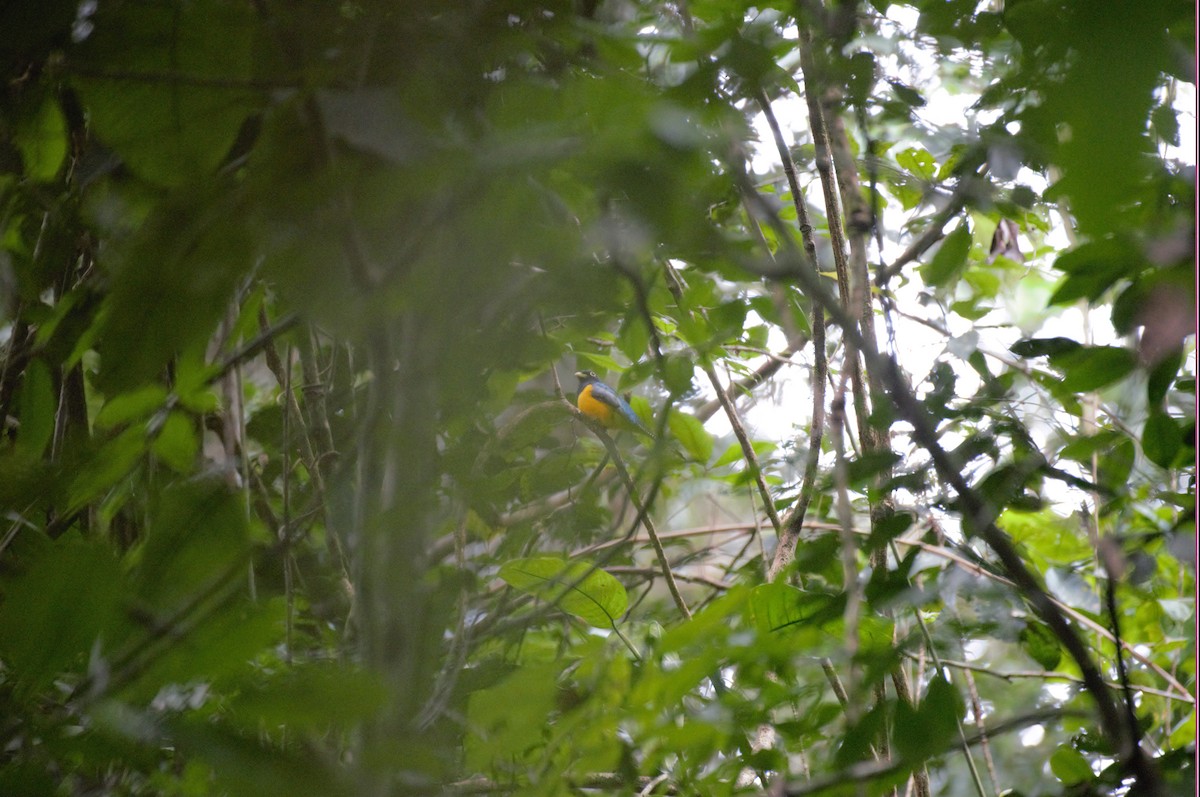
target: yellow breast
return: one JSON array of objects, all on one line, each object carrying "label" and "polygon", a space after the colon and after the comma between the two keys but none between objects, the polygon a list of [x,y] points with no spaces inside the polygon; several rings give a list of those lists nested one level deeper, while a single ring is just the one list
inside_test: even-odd
[{"label": "yellow breast", "polygon": [[592,387],[589,383],[581,390],[577,400],[577,405],[582,412],[606,426],[612,426],[614,422],[614,412],[611,406],[594,398],[592,394]]}]

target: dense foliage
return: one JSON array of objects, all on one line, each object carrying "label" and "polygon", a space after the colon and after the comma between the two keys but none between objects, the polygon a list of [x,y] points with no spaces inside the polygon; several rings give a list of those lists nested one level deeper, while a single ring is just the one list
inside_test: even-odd
[{"label": "dense foliage", "polygon": [[[283,2],[279,0],[21,0],[0,5],[0,286],[0,508],[0,794],[164,794],[1193,794],[1195,739],[1195,250],[1193,116],[1178,109],[1195,88],[1194,5],[1173,0],[952,0],[796,2],[581,0]],[[575,372],[584,368],[628,393],[655,440],[594,426],[574,408]]]}]

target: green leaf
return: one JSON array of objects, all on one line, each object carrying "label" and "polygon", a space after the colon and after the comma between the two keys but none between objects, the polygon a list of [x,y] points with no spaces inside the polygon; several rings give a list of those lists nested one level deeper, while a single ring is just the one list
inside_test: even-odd
[{"label": "green leaf", "polygon": [[1183,362],[1183,351],[1177,350],[1168,355],[1149,372],[1147,383],[1147,397],[1149,406],[1156,407],[1163,401]]},{"label": "green leaf", "polygon": [[33,692],[44,687],[58,674],[71,668],[81,672],[89,650],[118,617],[117,611],[123,595],[121,571],[112,550],[102,542],[67,536],[40,550],[20,576],[6,580],[3,602],[0,606],[0,656],[6,664],[6,675]]},{"label": "green leaf", "polygon": [[1112,446],[1104,451],[1099,460],[1099,474],[1101,484],[1118,491],[1125,491],[1128,487],[1127,482],[1136,459],[1136,450],[1133,440],[1121,435],[1119,440]]},{"label": "green leaf", "polygon": [[896,539],[911,527],[915,521],[915,516],[909,512],[901,511],[885,516],[873,525],[868,540],[868,546],[873,550],[882,547],[886,542]]},{"label": "green leaf", "polygon": [[20,151],[26,176],[35,181],[51,181],[57,175],[67,151],[67,136],[66,123],[58,104],[51,95],[47,95],[41,102],[36,112],[19,121],[14,139]]},{"label": "green leaf", "polygon": [[387,698],[387,692],[377,675],[351,666],[320,662],[304,664],[275,674],[263,683],[241,687],[229,704],[231,718],[251,730],[264,726],[269,727],[286,726],[292,729],[306,728],[321,731],[331,728],[344,727],[373,715]]},{"label": "green leaf", "polygon": [[966,265],[972,237],[969,225],[965,221],[946,237],[929,263],[920,267],[919,271],[927,285],[938,287],[946,286]]},{"label": "green leaf", "polygon": [[1123,348],[1107,346],[1087,347],[1051,356],[1049,361],[1064,372],[1060,385],[1061,390],[1068,392],[1089,392],[1113,383],[1121,379],[1133,371],[1136,366],[1136,358],[1133,352]]},{"label": "green leaf", "polygon": [[894,79],[887,79],[887,81],[898,98],[907,105],[911,107],[920,107],[925,105],[926,101],[922,95],[914,89]]},{"label": "green leaf", "polygon": [[748,310],[747,302],[740,300],[723,303],[708,313],[708,319],[712,329],[712,336],[718,341],[739,338],[744,328]]},{"label": "green leaf", "polygon": [[1127,439],[1118,431],[1103,431],[1094,435],[1080,436],[1073,439],[1059,450],[1059,457],[1086,464],[1090,464],[1092,455],[1097,452],[1106,450],[1123,440]]},{"label": "green leaf", "polygon": [[513,587],[553,604],[593,626],[601,628],[614,627],[628,609],[628,598],[625,588],[615,577],[587,562],[577,560],[569,562],[555,557],[534,557],[512,560],[505,563],[499,570],[499,577]]},{"label": "green leaf", "polygon": [[758,628],[764,633],[771,633],[793,627],[816,628],[841,617],[845,602],[845,596],[808,592],[779,582],[757,585],[751,593],[751,607]]},{"label": "green leaf", "polygon": [[139,425],[129,427],[112,439],[107,441],[89,456],[86,462],[77,469],[70,481],[68,489],[68,505],[74,512],[102,494],[130,473],[144,453],[147,441],[144,427]]},{"label": "green leaf", "polygon": [[25,371],[20,393],[19,410],[20,426],[17,440],[20,447],[31,455],[40,456],[53,435],[55,423],[56,403],[53,384],[49,367],[39,358],[31,361]]},{"label": "green leaf", "polygon": [[192,420],[186,415],[177,411],[172,411],[167,416],[151,445],[151,452],[179,474],[188,474],[194,469],[199,451],[199,440]]},{"label": "green leaf", "polygon": [[872,756],[873,746],[887,724],[887,704],[878,701],[873,707],[845,732],[835,754],[835,762],[838,767],[844,768],[858,761],[868,760]]},{"label": "green leaf", "polygon": [[964,705],[960,695],[948,681],[939,675],[931,681],[924,699],[914,708],[901,701],[896,704],[896,725],[894,737],[897,750],[906,760],[913,761],[923,760],[941,751],[955,736]]},{"label": "green leaf", "polygon": [[464,750],[466,765],[474,771],[485,771],[500,761],[513,760],[522,761],[535,754],[536,742],[547,728],[547,717],[554,708],[561,666],[554,662],[532,662],[526,664],[495,686],[474,692],[468,701],[467,718],[474,732],[465,735]]},{"label": "green leaf", "polygon": [[1063,744],[1057,748],[1050,758],[1050,768],[1054,775],[1063,783],[1069,786],[1090,781],[1095,777],[1093,771],[1086,758],[1069,744]]},{"label": "green leaf", "polygon": [[1164,599],[1158,599],[1158,603],[1166,615],[1176,622],[1183,623],[1190,621],[1194,613],[1194,599]]},{"label": "green leaf", "polygon": [[157,612],[167,613],[193,599],[196,592],[210,587],[215,580],[227,577],[237,567],[248,561],[249,547],[249,531],[243,501],[215,478],[167,486],[156,495],[151,505],[150,527],[139,550],[139,565],[132,576],[138,598]]},{"label": "green leaf", "polygon": [[[156,655],[148,658],[134,679],[120,690],[120,697],[132,704],[150,700],[166,686],[201,681],[220,687],[244,682],[256,669],[255,660],[283,640],[286,609],[283,597],[255,604],[244,601],[235,601],[196,616],[188,616],[181,624],[167,624],[172,615],[166,612],[155,612],[152,619],[157,633],[167,633],[173,636],[171,645],[156,651]],[[129,641],[133,647],[145,646],[146,641],[140,637]],[[204,596],[199,587],[188,596],[194,600]],[[221,583],[220,574],[214,574],[213,583]],[[143,605],[143,612],[156,607]]]},{"label": "green leaf", "polygon": [[603,354],[591,352],[576,352],[576,356],[581,369],[592,370],[597,370],[602,374],[609,372],[619,373],[623,370],[620,364],[613,358]]},{"label": "green leaf", "polygon": [[1046,670],[1053,670],[1061,660],[1061,651],[1057,637],[1047,626],[1039,622],[1029,620],[1019,634],[1018,638],[1022,648],[1025,652]]},{"label": "green leaf", "polygon": [[1147,458],[1162,468],[1170,468],[1182,446],[1182,432],[1175,420],[1163,412],[1152,412],[1144,425],[1142,437],[1142,448]]},{"label": "green leaf", "polygon": [[631,361],[635,362],[645,355],[650,337],[645,322],[639,313],[630,312],[624,319],[617,337],[617,345],[619,350]]},{"label": "green leaf", "polygon": [[682,356],[667,356],[667,362],[664,377],[664,385],[673,395],[682,395],[690,391],[692,387],[692,382],[695,372],[695,364],[692,359]]},{"label": "green leaf", "polygon": [[936,165],[934,159],[927,150],[918,148],[908,148],[897,153],[895,157],[898,164],[913,175],[927,181],[933,177]]},{"label": "green leaf", "polygon": [[1034,357],[1046,355],[1057,355],[1076,351],[1082,348],[1082,344],[1069,338],[1059,337],[1051,338],[1033,338],[1020,340],[1009,347],[1011,352],[1023,357]]},{"label": "green leaf", "polygon": [[212,768],[212,777],[204,779],[204,788],[233,797],[254,797],[265,794],[319,794],[331,797],[347,797],[354,793],[343,771],[304,745],[291,745],[281,749],[259,734],[239,732],[227,724],[186,716],[170,717],[168,723],[174,748],[187,760],[205,763]]},{"label": "green leaf", "polygon": [[119,155],[139,176],[162,185],[179,185],[211,174],[228,152],[243,123],[261,104],[259,92],[251,87],[255,23],[250,6],[230,0],[198,0],[181,5],[159,0],[98,6],[90,21],[94,28],[73,57],[73,66],[82,67],[73,79],[88,109],[89,120],[99,138]]},{"label": "green leaf", "polygon": [[851,460],[847,467],[847,476],[849,483],[853,486],[861,485],[896,464],[902,459],[898,453],[888,450],[881,451],[866,451]]},{"label": "green leaf", "polygon": [[1156,135],[1160,137],[1167,143],[1177,147],[1180,145],[1179,126],[1176,110],[1169,105],[1160,105],[1154,109],[1151,115],[1151,123]]},{"label": "green leaf", "polygon": [[[743,450],[740,443],[735,442],[729,445],[725,451],[712,464],[713,468],[723,467],[743,459]],[[760,463],[764,457],[778,449],[775,443],[768,441],[751,441],[751,447]]]},{"label": "green leaf", "polygon": [[1093,548],[1075,519],[1060,516],[1048,508],[1035,511],[1022,511],[1010,507],[999,516],[997,523],[1016,542],[1027,549],[1030,554],[1038,559],[1055,564],[1070,565],[1090,559],[1094,554]]},{"label": "green leaf", "polygon": [[669,417],[668,424],[672,434],[684,447],[693,458],[702,464],[707,463],[712,457],[714,446],[714,442],[711,435],[705,430],[702,422],[693,416],[677,411],[672,411]]},{"label": "green leaf", "polygon": [[107,401],[96,416],[95,425],[101,429],[110,429],[131,421],[144,419],[165,403],[168,395],[166,388],[159,385],[146,385],[134,390],[117,394]]},{"label": "green leaf", "polygon": [[1049,299],[1049,305],[1066,304],[1082,299],[1094,300],[1123,276],[1134,274],[1140,269],[1143,259],[1139,252],[1125,240],[1111,237],[1082,244],[1059,256],[1055,263],[1055,268],[1065,272],[1067,276],[1059,285]]},{"label": "green leaf", "polygon": [[97,383],[109,395],[138,387],[157,378],[171,358],[191,349],[201,353],[227,310],[238,284],[254,262],[253,246],[237,193],[213,187],[177,194],[160,204],[129,242],[108,259],[113,288],[106,301],[100,335],[104,341]]}]

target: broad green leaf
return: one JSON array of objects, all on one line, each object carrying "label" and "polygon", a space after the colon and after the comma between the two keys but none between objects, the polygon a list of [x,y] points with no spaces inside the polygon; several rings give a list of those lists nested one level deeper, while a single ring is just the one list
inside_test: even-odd
[{"label": "broad green leaf", "polygon": [[70,668],[81,673],[91,649],[118,617],[118,608],[123,596],[122,575],[116,558],[108,545],[96,540],[85,540],[69,535],[42,549],[21,575],[6,581],[3,601],[0,605],[0,656],[5,662],[8,675],[25,688],[35,691],[47,686],[56,675]]},{"label": "broad green leaf", "polygon": [[770,633],[791,627],[817,628],[829,622],[840,618],[845,604],[845,595],[832,595],[808,592],[778,582],[756,586],[751,593],[751,606],[756,623],[762,632]]},{"label": "broad green leaf", "polygon": [[711,435],[705,430],[702,422],[693,416],[677,411],[672,411],[669,417],[668,424],[672,434],[684,447],[693,458],[702,464],[706,464],[711,458],[713,453],[714,443]]},{"label": "broad green leaf", "polygon": [[287,670],[254,679],[262,682],[243,686],[229,704],[231,719],[253,730],[262,724],[268,727],[308,728],[319,731],[346,726],[375,714],[387,698],[387,692],[377,675],[355,667],[332,663],[304,663]]},{"label": "broad green leaf", "polygon": [[939,675],[932,679],[924,699],[914,708],[901,701],[896,704],[894,739],[897,751],[905,758],[911,761],[923,760],[941,751],[956,736],[958,724],[963,712],[963,700],[951,684]]},{"label": "broad green leaf", "polygon": [[90,455],[71,477],[68,488],[68,506],[73,510],[77,510],[107,491],[119,481],[126,477],[145,453],[147,442],[144,426],[136,425],[128,428],[104,443]]},{"label": "broad green leaf", "polygon": [[1132,372],[1136,365],[1135,355],[1127,349],[1108,346],[1082,347],[1082,348],[1060,354],[1051,355],[1050,362],[1065,372],[1060,386],[1063,391],[1072,392],[1089,392],[1116,382]]},{"label": "broad green leaf", "polygon": [[876,702],[873,707],[845,732],[835,754],[836,765],[844,768],[858,761],[868,760],[872,755],[873,747],[888,722],[887,712],[888,706],[882,702]]},{"label": "broad green leaf", "polygon": [[57,175],[67,151],[67,135],[66,124],[59,106],[52,95],[47,95],[39,105],[37,111],[19,121],[15,140],[20,151],[26,177],[38,181],[51,181]]},{"label": "broad green leaf", "polygon": [[40,500],[58,491],[56,468],[52,464],[20,447],[14,447],[9,451],[0,453],[0,506],[8,507],[27,506],[31,500]]},{"label": "broad green leaf", "polygon": [[1049,300],[1049,305],[1066,304],[1082,299],[1095,300],[1123,276],[1135,274],[1139,267],[1140,255],[1127,241],[1113,237],[1085,243],[1059,256],[1055,263],[1055,268],[1066,273],[1066,277],[1061,281]]},{"label": "broad green leaf", "polygon": [[664,377],[664,386],[672,393],[676,395],[682,395],[691,390],[692,382],[695,372],[695,363],[689,358],[682,356],[668,356]]},{"label": "broad green leaf", "polygon": [[221,483],[212,478],[167,486],[154,497],[149,517],[150,527],[138,552],[140,562],[132,575],[137,597],[155,611],[165,613],[194,599],[197,592],[212,588],[213,584],[228,576],[247,561],[249,550],[249,532],[243,501]]},{"label": "broad green leaf", "polygon": [[[743,459],[743,450],[740,444],[735,442],[729,446],[716,461],[711,464],[713,468],[722,467]],[[751,441],[751,447],[760,463],[764,457],[778,449],[777,445],[770,441]]]},{"label": "broad green leaf", "polygon": [[1071,339],[1062,337],[1054,337],[1052,338],[1035,338],[1023,339],[1010,346],[1009,350],[1013,353],[1023,357],[1034,357],[1046,355],[1059,355],[1077,351],[1083,348],[1081,344]]},{"label": "broad green leaf", "polygon": [[624,586],[613,576],[589,563],[577,560],[569,562],[555,557],[534,557],[508,561],[500,568],[499,575],[509,585],[550,603],[596,627],[609,628],[617,624],[628,609],[628,599]]},{"label": "broad green leaf", "polygon": [[1182,433],[1174,418],[1161,412],[1152,412],[1144,425],[1142,437],[1142,449],[1148,459],[1163,468],[1170,468],[1182,446]]},{"label": "broad green leaf", "polygon": [[896,539],[909,529],[915,521],[914,515],[909,512],[900,511],[886,516],[873,525],[869,539],[869,546],[873,549],[880,547],[888,541]]},{"label": "broad green leaf", "polygon": [[933,177],[936,164],[929,152],[924,149],[908,148],[895,154],[895,158],[898,164],[913,175],[927,181]]},{"label": "broad green leaf", "polygon": [[1095,554],[1085,533],[1076,519],[1061,516],[1049,509],[1034,511],[1025,511],[1009,508],[1004,511],[997,520],[998,525],[1040,562],[1068,565],[1089,559]]},{"label": "broad green leaf", "polygon": [[1061,660],[1061,650],[1058,639],[1050,629],[1042,623],[1030,620],[1020,632],[1019,639],[1022,649],[1032,658],[1046,670],[1053,670]]},{"label": "broad green leaf", "polygon": [[[1131,6],[1121,3],[1069,3],[1057,24],[1068,31],[1072,57],[1064,61],[1062,78],[1047,83],[1042,105],[1061,129],[1070,129],[1070,135],[1062,138],[1054,158],[1064,174],[1055,189],[1069,198],[1071,210],[1085,236],[1100,236],[1133,221],[1128,211],[1144,193],[1142,186],[1149,175],[1153,143],[1146,131],[1162,69],[1170,61],[1172,41],[1162,32],[1179,13],[1168,4]],[[1130,60],[1113,54],[1134,51],[1140,56]]]},{"label": "broad green leaf", "polygon": [[657,646],[658,650],[665,652],[677,652],[683,655],[697,647],[702,647],[714,640],[726,636],[737,621],[733,619],[744,613],[747,602],[752,598],[751,589],[741,586],[736,586],[696,612],[690,621],[676,624],[665,629]]},{"label": "broad green leaf", "polygon": [[186,415],[177,411],[172,411],[167,415],[151,445],[151,451],[168,466],[180,474],[188,474],[194,469],[199,451],[199,440],[192,420]]},{"label": "broad green leaf", "polygon": [[619,363],[613,358],[603,354],[592,352],[582,352],[576,352],[576,357],[580,362],[582,368],[590,370],[599,370],[602,372],[612,372],[619,373],[623,370]]},{"label": "broad green leaf", "polygon": [[1086,464],[1089,464],[1094,453],[1106,450],[1123,440],[1127,439],[1119,431],[1105,431],[1092,435],[1076,437],[1058,451],[1059,457]]},{"label": "broad green leaf", "polygon": [[1103,451],[1099,460],[1099,474],[1101,483],[1115,490],[1121,491],[1127,488],[1127,482],[1136,459],[1136,451],[1134,441],[1122,435],[1113,446]]},{"label": "broad green leaf", "polygon": [[897,464],[901,459],[899,454],[889,450],[864,452],[848,463],[847,475],[850,485],[858,486]]},{"label": "broad green leaf", "polygon": [[95,423],[98,428],[109,429],[131,421],[144,419],[165,403],[168,394],[166,388],[159,385],[146,385],[133,390],[117,394],[107,401],[96,416]]},{"label": "broad green leaf", "polygon": [[104,341],[97,383],[109,395],[141,386],[158,378],[171,358],[189,351],[202,352],[227,310],[239,282],[254,263],[255,253],[237,193],[215,185],[176,195],[160,204],[131,240],[105,260],[111,273],[112,289],[107,299],[100,334]]},{"label": "broad green leaf", "polygon": [[919,269],[925,283],[932,286],[941,287],[951,282],[966,265],[972,237],[969,225],[964,221],[944,239],[930,262]]},{"label": "broad green leaf", "polygon": [[26,368],[20,394],[19,409],[20,424],[18,438],[18,443],[22,449],[34,456],[40,456],[45,449],[54,432],[56,409],[56,401],[50,370],[41,358],[32,360]]},{"label": "broad green leaf", "polygon": [[629,398],[630,407],[641,420],[644,426],[653,432],[655,429],[655,422],[652,408],[647,400],[641,396],[633,395]]},{"label": "broad green leaf", "polygon": [[474,692],[470,697],[467,708],[467,719],[474,732],[467,734],[464,743],[466,765],[475,771],[486,771],[498,762],[511,760],[524,761],[537,753],[536,741],[545,732],[548,714],[554,709],[562,666],[553,662],[528,662],[498,684],[490,688]]},{"label": "broad green leaf", "polygon": [[743,331],[748,310],[747,304],[741,300],[723,303],[708,313],[708,320],[712,327],[712,333],[715,338],[720,341],[739,338]]},{"label": "broad green leaf", "polygon": [[920,107],[926,104],[925,98],[916,90],[896,80],[888,79],[887,81],[899,99],[907,105],[913,107]]},{"label": "broad green leaf", "polygon": [[1183,359],[1182,351],[1176,351],[1168,356],[1150,371],[1147,382],[1147,397],[1150,407],[1156,407],[1162,402],[1179,372]]},{"label": "broad green leaf", "polygon": [[[120,698],[135,703],[151,700],[167,686],[202,681],[221,688],[245,681],[256,669],[255,661],[273,646],[281,643],[284,637],[285,611],[284,598],[278,597],[268,602],[253,604],[237,600],[216,605],[207,604],[202,611],[188,613],[179,618],[178,624],[169,624],[176,616],[147,603],[139,606],[142,612],[153,612],[154,629],[142,628],[140,634],[126,639],[121,651],[147,646],[146,634],[165,633],[172,635],[172,644],[156,650],[154,655],[145,659],[134,680],[121,686]],[[204,597],[203,587],[197,587],[187,598],[198,600]],[[214,578],[213,586],[229,582]]]},{"label": "broad green leaf", "polygon": [[631,312],[624,319],[617,337],[617,345],[620,351],[630,360],[635,362],[642,358],[646,353],[650,336],[645,322],[640,314]]},{"label": "broad green leaf", "polygon": [[1002,284],[1000,276],[992,269],[973,267],[966,270],[964,278],[973,289],[976,295],[985,298],[995,298],[999,292]]},{"label": "broad green leaf", "polygon": [[1158,599],[1158,603],[1163,610],[1171,619],[1181,623],[1191,620],[1194,613],[1194,599],[1164,599]]},{"label": "broad green leaf", "polygon": [[1063,783],[1069,786],[1089,781],[1094,779],[1094,773],[1086,758],[1077,750],[1068,744],[1064,744],[1059,746],[1050,758],[1050,768],[1054,775]]},{"label": "broad green leaf", "polygon": [[170,716],[166,721],[172,745],[185,760],[203,763],[211,767],[212,775],[204,779],[205,788],[234,797],[255,797],[266,794],[319,794],[331,797],[349,797],[355,793],[346,772],[304,745],[297,744],[280,747],[260,734],[241,732],[224,723],[185,716]]},{"label": "broad green leaf", "polygon": [[74,80],[86,106],[97,136],[141,176],[159,184],[176,186],[211,174],[228,152],[245,119],[260,107],[259,91],[251,87],[254,22],[250,6],[230,0],[198,0],[180,5],[162,0],[99,5],[91,20],[94,30],[80,45],[73,61],[82,68]]}]

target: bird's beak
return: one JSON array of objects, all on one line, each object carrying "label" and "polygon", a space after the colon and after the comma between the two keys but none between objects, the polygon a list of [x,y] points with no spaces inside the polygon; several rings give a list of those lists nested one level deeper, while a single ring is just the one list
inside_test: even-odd
[{"label": "bird's beak", "polygon": [[582,371],[578,371],[574,373],[575,377],[579,379],[583,379],[587,378],[586,373]]}]

